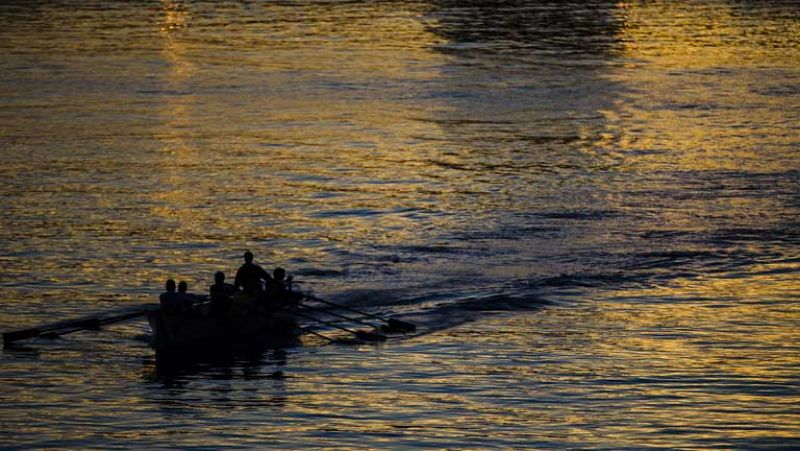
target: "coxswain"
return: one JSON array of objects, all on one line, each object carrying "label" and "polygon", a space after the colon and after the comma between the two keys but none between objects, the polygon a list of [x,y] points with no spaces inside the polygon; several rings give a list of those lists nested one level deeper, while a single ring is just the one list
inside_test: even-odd
[{"label": "coxswain", "polygon": [[264,286],[262,281],[268,283],[272,279],[267,272],[257,264],[253,263],[254,256],[249,250],[243,254],[245,262],[238,270],[235,279],[234,286],[237,290],[241,288],[247,293],[251,295],[256,295],[263,292]]},{"label": "coxswain", "polygon": [[160,304],[163,309],[168,310],[180,310],[180,302],[178,294],[176,291],[176,282],[172,279],[168,279],[166,282],[166,291],[160,295]]}]

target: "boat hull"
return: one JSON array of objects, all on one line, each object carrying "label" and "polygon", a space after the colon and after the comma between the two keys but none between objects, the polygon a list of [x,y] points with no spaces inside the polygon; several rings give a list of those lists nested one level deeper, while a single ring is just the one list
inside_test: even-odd
[{"label": "boat hull", "polygon": [[243,317],[218,318],[174,312],[168,312],[161,310],[148,313],[148,321],[153,331],[153,346],[158,350],[171,350],[191,348],[224,349],[263,346],[270,343],[283,343],[298,338],[299,330],[291,314],[281,311]]}]

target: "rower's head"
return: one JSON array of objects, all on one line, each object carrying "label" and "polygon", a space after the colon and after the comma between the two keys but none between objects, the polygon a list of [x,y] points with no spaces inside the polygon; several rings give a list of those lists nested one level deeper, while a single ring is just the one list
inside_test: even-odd
[{"label": "rower's head", "polygon": [[181,281],[178,285],[178,292],[181,293],[186,293],[188,290],[188,285],[185,281]]},{"label": "rower's head", "polygon": [[219,272],[216,272],[214,277],[215,281],[217,284],[221,284],[224,283],[225,278],[225,274],[221,271],[217,271]]},{"label": "rower's head", "polygon": [[278,281],[283,280],[286,274],[285,270],[280,267],[278,267],[274,269],[273,274],[273,278]]},{"label": "rower's head", "polygon": [[244,259],[246,263],[252,263],[254,258],[253,252],[247,251],[244,254]]},{"label": "rower's head", "polygon": [[175,292],[176,288],[176,284],[174,280],[172,279],[168,279],[166,282],[166,291],[169,292]]}]

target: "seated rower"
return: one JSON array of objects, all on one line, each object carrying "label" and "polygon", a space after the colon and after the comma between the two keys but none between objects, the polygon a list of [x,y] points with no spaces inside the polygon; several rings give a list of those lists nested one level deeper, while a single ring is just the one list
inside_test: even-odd
[{"label": "seated rower", "polygon": [[176,291],[176,282],[172,279],[168,279],[166,282],[166,291],[160,295],[160,306],[165,310],[169,310],[176,311],[180,310],[180,302],[178,294]]},{"label": "seated rower", "polygon": [[282,308],[292,306],[296,306],[299,302],[299,295],[291,290],[291,286],[292,276],[286,277],[286,272],[283,268],[279,267],[274,269],[272,278],[267,285],[267,299],[274,308]]},{"label": "seated rower", "polygon": [[232,301],[232,296],[236,290],[234,286],[225,282],[225,274],[219,270],[215,275],[215,283],[210,286],[210,298],[211,302],[210,309],[210,315],[216,317],[223,317],[227,315],[229,306]]},{"label": "seated rower", "polygon": [[186,312],[193,312],[197,313],[202,307],[201,303],[205,300],[203,296],[188,293],[188,285],[184,280],[178,283],[178,298],[180,310]]},{"label": "seated rower", "polygon": [[254,256],[249,250],[243,254],[245,262],[237,271],[234,283],[236,289],[242,288],[247,293],[254,296],[264,291],[263,281],[268,283],[271,279],[268,273],[258,265],[253,262]]}]

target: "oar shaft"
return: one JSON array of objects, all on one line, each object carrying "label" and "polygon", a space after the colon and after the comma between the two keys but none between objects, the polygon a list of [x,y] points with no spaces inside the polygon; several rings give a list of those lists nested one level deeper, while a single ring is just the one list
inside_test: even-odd
[{"label": "oar shaft", "polygon": [[25,339],[34,338],[47,333],[58,331],[64,329],[70,329],[88,327],[96,327],[98,323],[98,319],[94,316],[89,318],[83,318],[75,320],[48,324],[32,328],[3,333],[4,346],[13,342]]},{"label": "oar shaft", "polygon": [[342,309],[368,317],[376,319],[385,323],[388,325],[389,330],[394,330],[406,332],[410,332],[416,330],[416,326],[413,324],[393,318],[385,318],[368,312],[362,311],[343,305],[324,300],[311,295],[305,295],[306,298],[338,308]]},{"label": "oar shaft", "polygon": [[[301,326],[295,324],[296,328],[306,333],[309,333],[316,336],[321,338],[331,343],[335,342],[335,340],[322,334],[312,330],[310,328]],[[284,311],[293,314],[297,314],[296,312],[292,312],[286,309],[288,308],[284,308],[279,311]],[[265,312],[261,311],[260,314],[265,316]]]},{"label": "oar shaft", "polygon": [[372,327],[377,329],[377,327],[373,324],[368,323],[359,319],[350,317],[333,312],[329,310],[319,308],[307,305],[308,304],[300,304],[304,307],[312,310],[317,311],[346,320],[358,323],[367,326]]},{"label": "oar shaft", "polygon": [[322,320],[311,316],[296,312],[292,314],[314,321],[316,321],[322,324],[342,330],[351,334],[361,341],[385,341],[386,339],[385,335],[375,333],[366,331],[355,331],[331,322]]},{"label": "oar shaft", "polygon": [[350,307],[340,304],[335,303],[319,298],[315,296],[306,294],[305,297],[312,300],[328,305],[343,309],[355,313],[359,314],[388,323],[388,320],[377,315],[362,311],[354,309]]},{"label": "oar shaft", "polygon": [[309,333],[316,336],[326,340],[326,341],[331,342],[331,343],[335,341],[333,339],[322,334],[314,331],[308,328],[298,326],[299,329],[306,333]]},{"label": "oar shaft", "polygon": [[135,310],[126,312],[118,315],[106,316],[96,316],[80,318],[75,320],[48,324],[37,327],[3,333],[4,346],[20,340],[38,337],[42,335],[57,336],[88,329],[96,329],[103,325],[110,324],[141,316],[152,310],[155,306],[147,305]]},{"label": "oar shaft", "polygon": [[339,329],[352,334],[357,335],[357,332],[337,324],[327,321],[322,320],[314,317],[297,312],[292,312],[293,315],[299,316],[303,318],[318,322],[325,325]]},{"label": "oar shaft", "polygon": [[134,311],[119,315],[105,318],[99,318],[99,325],[105,325],[123,321],[141,316],[143,316],[154,309],[146,307],[140,310]]}]

